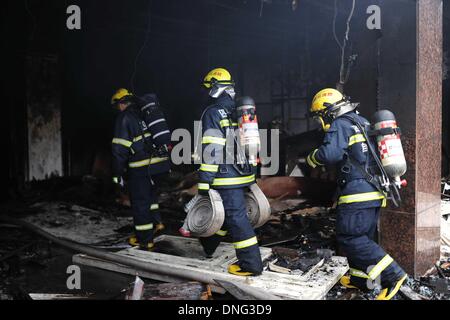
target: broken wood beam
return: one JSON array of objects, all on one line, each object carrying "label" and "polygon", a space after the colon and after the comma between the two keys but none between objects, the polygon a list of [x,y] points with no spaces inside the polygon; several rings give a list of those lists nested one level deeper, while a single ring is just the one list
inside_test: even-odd
[{"label": "broken wood beam", "polygon": [[59,294],[39,293],[28,293],[29,297],[33,300],[84,300],[89,299],[90,294],[85,295],[65,294]]},{"label": "broken wood beam", "polygon": [[215,279],[214,281],[232,295],[239,300],[281,300],[280,298],[274,295],[256,288],[248,286],[242,283],[234,282],[223,280],[219,280]]},{"label": "broken wood beam", "polygon": [[[153,284],[144,284],[142,288],[142,294],[138,300],[187,300],[191,301],[200,300],[210,300],[212,296],[211,290],[210,286],[199,282],[186,282],[182,283],[175,283]],[[130,288],[128,295],[129,296],[135,288]]]},{"label": "broken wood beam", "polygon": [[409,300],[430,300],[430,299],[413,291],[410,287],[404,285],[404,286],[401,287],[399,291],[402,296]]},{"label": "broken wood beam", "polygon": [[295,242],[298,238],[298,236],[294,236],[296,237],[290,237],[286,239],[273,242],[269,243],[261,243],[261,246],[270,247],[279,245],[283,244],[286,245],[292,242]]},{"label": "broken wood beam", "polygon": [[144,286],[145,284],[140,277],[136,276],[135,282],[134,283],[133,288],[128,290],[125,300],[132,300],[136,301],[137,300],[141,300],[143,295]]},{"label": "broken wood beam", "polygon": [[110,261],[126,266],[132,267],[139,270],[172,276],[188,280],[196,281],[208,284],[216,284],[215,279],[222,280],[227,280],[230,278],[226,275],[213,275],[206,273],[199,273],[194,270],[190,270],[175,266],[168,268],[164,265],[154,263],[150,264],[128,256],[125,256],[93,248],[89,246],[80,244],[72,241],[64,240],[54,236],[47,232],[25,221],[9,218],[0,217],[0,219],[9,222],[20,225],[58,244],[78,252],[80,252],[99,259]]}]

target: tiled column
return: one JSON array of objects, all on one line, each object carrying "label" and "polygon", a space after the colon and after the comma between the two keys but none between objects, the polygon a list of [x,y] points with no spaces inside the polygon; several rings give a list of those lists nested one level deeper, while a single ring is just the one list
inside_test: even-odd
[{"label": "tiled column", "polygon": [[410,275],[419,276],[433,266],[440,256],[440,192],[441,156],[442,77],[442,0],[432,0],[400,1],[384,0],[382,4],[382,14],[384,19],[381,60],[380,90],[379,95],[381,104],[393,110],[403,131],[403,142],[408,165],[407,179],[409,184],[402,192],[404,202],[401,208],[389,208],[383,212],[381,220],[381,244],[402,266]]}]

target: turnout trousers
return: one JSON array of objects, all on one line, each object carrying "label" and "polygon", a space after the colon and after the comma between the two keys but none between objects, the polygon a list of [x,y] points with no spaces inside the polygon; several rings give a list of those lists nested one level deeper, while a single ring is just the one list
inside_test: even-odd
[{"label": "turnout trousers", "polygon": [[380,207],[366,208],[354,208],[348,206],[338,206],[337,211],[337,216],[336,229],[338,245],[347,257],[350,267],[350,278],[352,283],[361,288],[368,289],[373,289],[372,285],[375,281],[379,281],[383,288],[389,287],[406,274],[403,270],[375,241],[375,238],[380,211]]},{"label": "turnout trousers", "polygon": [[259,247],[254,230],[248,218],[245,197],[246,188],[239,188],[235,189],[228,189],[218,190],[222,199],[225,211],[225,221],[223,226],[217,234],[207,238],[199,238],[207,255],[212,255],[226,235],[230,233],[236,253],[238,259],[238,263],[242,270],[258,274],[262,272],[263,268]]},{"label": "turnout trousers", "polygon": [[161,223],[161,216],[159,210],[157,191],[156,186],[148,174],[137,173],[137,174],[130,173],[129,178],[129,187],[131,207],[133,216],[136,237],[139,243],[143,245],[153,242],[154,228],[156,224]]}]

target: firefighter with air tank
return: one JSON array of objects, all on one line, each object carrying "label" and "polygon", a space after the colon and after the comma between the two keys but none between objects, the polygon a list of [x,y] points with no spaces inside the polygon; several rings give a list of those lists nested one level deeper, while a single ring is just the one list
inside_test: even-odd
[{"label": "firefighter with air tank", "polygon": [[[199,193],[207,196],[210,189],[216,189],[221,196],[225,212],[225,219],[223,227],[213,236],[199,239],[207,256],[211,257],[226,234],[230,232],[238,261],[227,268],[230,273],[241,276],[255,276],[262,273],[263,267],[257,238],[248,217],[245,196],[248,187],[256,182],[257,150],[252,151],[245,148],[250,146],[255,139],[259,139],[257,120],[254,110],[254,102],[249,97],[241,99],[236,107],[234,84],[230,73],[225,69],[217,68],[208,73],[205,78],[203,84],[209,93],[210,103],[205,109],[202,116],[202,162],[199,172],[200,182],[198,186]],[[240,130],[241,136],[236,138],[235,134],[236,130],[245,126],[246,130]],[[232,142],[228,145],[227,140]]]},{"label": "firefighter with air tank", "polygon": [[[375,114],[375,130],[371,130],[370,123],[358,113],[358,104],[352,103],[349,98],[334,89],[324,89],[315,96],[312,103],[311,111],[321,124],[326,134],[322,145],[308,156],[307,161],[311,167],[334,165],[338,166],[338,184],[339,194],[337,210],[336,232],[338,244],[347,257],[351,268],[349,274],[341,278],[341,284],[349,288],[358,288],[364,290],[373,289],[374,281],[380,281],[382,289],[376,300],[390,300],[395,296],[408,276],[405,272],[374,240],[381,207],[385,207],[387,198],[397,204],[400,200],[398,189],[407,183],[399,178],[406,172],[406,164],[400,139],[400,133],[393,114],[385,109]],[[381,158],[376,150],[378,146]]]}]

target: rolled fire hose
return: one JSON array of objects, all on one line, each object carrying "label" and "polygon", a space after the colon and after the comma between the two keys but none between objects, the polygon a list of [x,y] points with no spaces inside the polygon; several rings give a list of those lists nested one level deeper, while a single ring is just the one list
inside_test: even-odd
[{"label": "rolled fire hose", "polygon": [[219,231],[223,224],[225,219],[225,212],[220,194],[215,190],[210,189],[209,192],[209,197],[205,196],[197,195],[186,205],[187,216],[182,229],[189,231],[192,236],[197,237],[208,237],[213,235]]},{"label": "rolled fire hose", "polygon": [[250,192],[246,193],[246,198],[247,210],[250,222],[254,228],[258,228],[263,226],[270,218],[271,214],[271,209],[270,204],[268,200],[262,191],[257,184],[250,185]]},{"label": "rolled fire hose", "polygon": [[[16,225],[21,226],[55,243],[79,253],[85,254],[96,258],[113,262],[126,266],[132,267],[138,270],[145,271],[152,273],[163,274],[175,277],[216,285],[215,280],[219,280],[230,281],[230,276],[226,274],[222,275],[218,274],[213,275],[192,270],[188,270],[174,266],[167,267],[166,265],[141,261],[129,256],[121,255],[90,247],[90,246],[67,240],[61,239],[27,222],[21,220],[0,216],[0,221]],[[249,286],[242,283],[238,285],[246,291],[252,294],[256,299],[263,300],[280,300],[280,298],[267,292]]]},{"label": "rolled fire hose", "polygon": [[[198,237],[208,237],[217,233],[224,223],[225,213],[221,197],[219,193],[215,190],[209,190],[209,197],[197,195],[187,204],[185,208],[187,215],[182,229],[190,233],[191,236]],[[254,228],[258,228],[262,226],[270,219],[271,211],[269,202],[257,184],[250,185],[250,191],[245,194],[248,216],[251,224]]]}]

